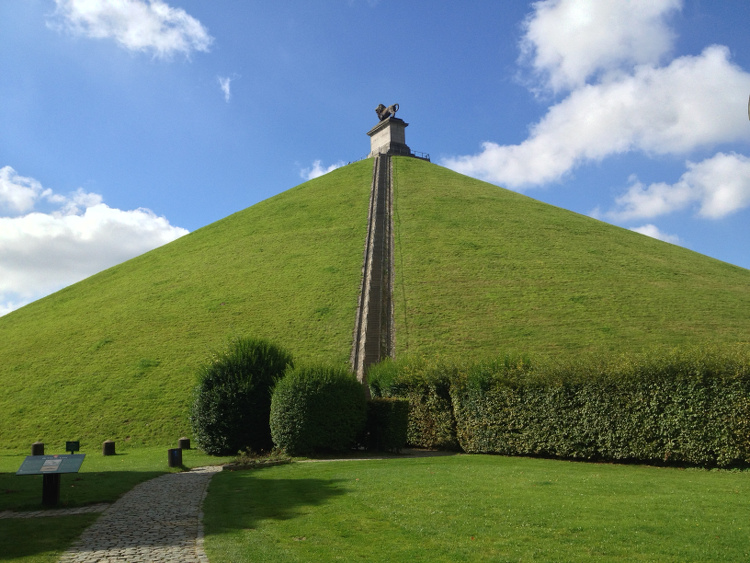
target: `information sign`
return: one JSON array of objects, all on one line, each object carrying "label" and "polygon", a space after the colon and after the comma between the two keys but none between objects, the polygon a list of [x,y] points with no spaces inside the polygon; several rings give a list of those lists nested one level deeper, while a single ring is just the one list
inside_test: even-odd
[{"label": "information sign", "polygon": [[53,474],[74,473],[78,472],[85,458],[85,454],[61,454],[57,455],[27,456],[23,462],[16,475],[38,475]]},{"label": "information sign", "polygon": [[42,490],[42,504],[46,506],[55,506],[59,503],[61,473],[78,473],[86,454],[60,454],[58,455],[34,455],[26,457],[16,475],[43,475]]}]

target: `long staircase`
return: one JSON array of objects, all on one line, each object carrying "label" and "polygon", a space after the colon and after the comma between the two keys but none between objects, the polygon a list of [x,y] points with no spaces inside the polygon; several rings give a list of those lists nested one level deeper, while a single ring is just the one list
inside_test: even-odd
[{"label": "long staircase", "polygon": [[367,235],[365,243],[362,280],[350,362],[359,381],[365,383],[367,370],[370,365],[394,354],[393,304],[392,295],[394,270],[393,265],[392,174],[391,157],[387,155],[377,155],[374,160]]}]

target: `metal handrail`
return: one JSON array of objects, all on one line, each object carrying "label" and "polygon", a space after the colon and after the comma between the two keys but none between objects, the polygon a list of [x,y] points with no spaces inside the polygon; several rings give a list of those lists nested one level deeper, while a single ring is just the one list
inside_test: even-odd
[{"label": "metal handrail", "polygon": [[[409,152],[398,150],[390,154],[397,156],[408,156],[424,160],[431,162],[429,153],[425,153],[423,152],[410,150]],[[365,159],[370,158],[370,153],[360,158],[353,160],[348,163],[358,162]]]}]

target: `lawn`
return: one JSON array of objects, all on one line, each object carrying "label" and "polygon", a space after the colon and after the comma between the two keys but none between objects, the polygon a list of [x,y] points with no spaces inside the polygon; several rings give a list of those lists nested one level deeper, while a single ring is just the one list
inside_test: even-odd
[{"label": "lawn", "polygon": [[[585,463],[538,459],[458,454],[438,457],[306,462],[260,469],[218,473],[212,480],[204,509],[206,547],[212,563],[247,561],[585,561],[738,561],[750,558],[750,478],[748,471],[722,471]],[[161,447],[126,450],[112,458],[90,453],[78,475],[63,475],[61,505],[72,506],[114,500],[142,480],[167,472],[166,453]],[[96,519],[96,515],[78,516],[0,520],[0,559],[31,562],[52,561]],[[0,509],[39,509],[42,483],[35,478],[13,475],[24,457],[19,453],[0,454]],[[186,467],[229,461],[192,450],[183,453]]]},{"label": "lawn", "polygon": [[[79,473],[62,475],[61,482],[60,508],[76,507],[103,502],[112,502],[139,483],[169,471],[181,471],[179,468],[168,469],[166,448],[143,448],[123,449],[118,455],[105,457],[98,451],[87,455]],[[29,562],[57,561],[64,550],[97,518],[97,513],[84,515],[22,519],[0,519],[0,559]],[[41,510],[42,476],[15,476],[27,453],[3,451],[0,455],[0,510]],[[226,462],[232,458],[216,458],[210,457],[197,450],[184,450],[183,455],[184,467],[189,468]],[[65,453],[60,450],[49,453]]]},{"label": "lawn", "polygon": [[206,548],[212,563],[247,561],[447,561],[703,561],[737,561],[750,559],[750,481],[748,473],[586,463],[494,456],[458,455],[443,457],[365,461],[302,463],[250,471],[224,472],[213,478],[205,506]]}]

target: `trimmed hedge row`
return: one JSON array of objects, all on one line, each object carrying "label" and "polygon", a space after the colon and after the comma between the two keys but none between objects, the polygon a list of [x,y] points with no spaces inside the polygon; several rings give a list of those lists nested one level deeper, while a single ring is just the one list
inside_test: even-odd
[{"label": "trimmed hedge row", "polygon": [[[433,423],[446,417],[422,406],[438,399],[437,388],[448,388],[456,439],[463,451],[524,455],[540,455],[576,459],[661,463],[665,462],[725,467],[750,464],[750,355],[746,346],[718,351],[693,350],[597,363],[589,362],[563,366],[549,364],[532,366],[527,360],[510,359],[464,367],[430,366],[423,362],[421,370],[412,364],[400,372],[396,363],[371,372],[373,394],[408,398],[412,408],[410,426],[409,442],[418,446],[432,441]],[[427,435],[419,435],[419,428],[429,428]]]},{"label": "trimmed hedge row", "polygon": [[368,451],[391,451],[397,453],[406,445],[407,439],[409,412],[409,402],[404,399],[382,398],[374,398],[367,401],[367,419],[363,443]]},{"label": "trimmed hedge row", "polygon": [[401,398],[408,400],[409,404],[407,444],[417,447],[450,450],[459,450],[460,446],[456,434],[456,422],[453,412],[450,394],[451,381],[457,374],[457,368],[444,364],[429,364],[424,361],[415,361],[395,362],[388,360],[372,366],[367,374],[372,397]]}]

